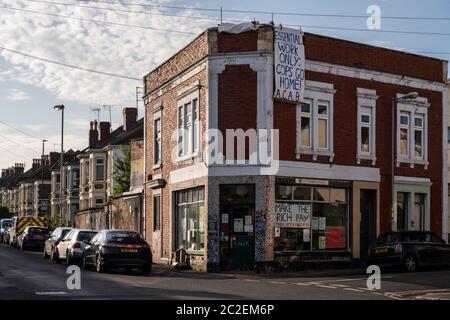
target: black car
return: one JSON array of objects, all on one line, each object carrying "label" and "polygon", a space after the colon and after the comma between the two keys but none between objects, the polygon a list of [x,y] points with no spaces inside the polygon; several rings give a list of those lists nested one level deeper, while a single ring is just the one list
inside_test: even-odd
[{"label": "black car", "polygon": [[25,250],[29,248],[35,248],[42,249],[44,246],[46,240],[50,237],[48,228],[44,227],[32,226],[27,226],[24,231],[18,238],[18,247],[21,251]]},{"label": "black car", "polygon": [[408,271],[412,272],[417,270],[419,266],[441,266],[450,265],[450,246],[442,239],[433,232],[421,231],[401,231],[399,232],[390,232],[382,234],[377,238],[375,245],[369,249],[368,263],[383,266],[402,266]]},{"label": "black car", "polygon": [[65,237],[68,232],[72,230],[72,228],[64,227],[57,227],[52,233],[50,237],[45,243],[43,253],[44,258],[49,258],[56,263],[59,258],[58,255],[56,248],[60,241]]},{"label": "black car", "polygon": [[144,274],[150,274],[152,265],[152,254],[149,246],[139,233],[134,231],[120,230],[103,230],[98,233],[91,241],[89,245],[85,247],[82,257],[82,265],[84,269],[90,266],[95,266],[97,272],[104,272],[106,268],[114,268],[120,267],[129,270],[136,268],[141,269]]}]

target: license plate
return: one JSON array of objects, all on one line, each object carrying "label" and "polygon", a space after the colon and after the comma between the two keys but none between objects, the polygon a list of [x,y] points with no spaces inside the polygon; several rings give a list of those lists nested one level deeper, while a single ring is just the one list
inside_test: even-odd
[{"label": "license plate", "polygon": [[137,253],[138,251],[138,249],[122,248],[121,247],[121,252],[126,253]]},{"label": "license plate", "polygon": [[380,253],[384,253],[388,252],[388,248],[379,248],[375,250],[375,253],[380,254]]}]

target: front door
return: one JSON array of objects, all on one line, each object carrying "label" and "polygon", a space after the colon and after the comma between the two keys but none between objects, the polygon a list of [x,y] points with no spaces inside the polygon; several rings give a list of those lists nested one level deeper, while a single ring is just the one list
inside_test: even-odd
[{"label": "front door", "polygon": [[373,241],[375,237],[374,224],[375,221],[374,216],[374,205],[375,191],[371,190],[360,190],[360,212],[361,216],[360,227],[360,258],[363,258],[367,256],[369,247]]},{"label": "front door", "polygon": [[[236,189],[231,185],[221,188],[221,204],[220,223],[221,227],[220,238],[220,261],[221,269],[228,270],[252,270],[254,263],[255,246],[254,241],[254,213],[255,209],[254,204],[254,192],[250,191],[255,187],[251,185],[237,185],[242,187],[237,189],[238,193],[235,193]],[[243,190],[242,186],[248,188],[248,193]]]}]

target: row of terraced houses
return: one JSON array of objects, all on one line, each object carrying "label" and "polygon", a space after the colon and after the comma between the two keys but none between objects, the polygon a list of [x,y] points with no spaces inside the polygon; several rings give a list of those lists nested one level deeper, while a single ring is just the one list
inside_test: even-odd
[{"label": "row of terraced houses", "polygon": [[[305,57],[305,80],[304,97],[298,102],[274,98],[275,80],[274,25],[253,23],[238,26],[226,24],[206,30],[164,62],[144,76],[144,117],[138,120],[136,108],[125,108],[123,125],[112,131],[108,122],[90,122],[89,143],[85,150],[65,152],[62,180],[58,153],[33,161],[33,167],[25,172],[22,163],[1,172],[1,202],[17,215],[49,215],[80,227],[103,228],[130,228],[140,231],[152,247],[155,263],[172,264],[179,262],[181,248],[186,254],[186,263],[193,269],[203,271],[253,268],[270,265],[295,266],[307,263],[349,262],[361,260],[379,233],[394,230],[431,230],[448,240],[449,226],[448,203],[448,113],[449,104],[447,61],[309,33],[303,34]],[[122,145],[131,150],[131,188],[118,194],[114,192],[114,158],[123,156]],[[264,151],[252,142],[251,132],[257,132],[257,142],[266,142],[264,152],[270,155],[271,163],[253,162],[253,155]],[[239,150],[239,138],[226,132],[244,132],[243,149]],[[59,183],[64,185],[64,194],[59,194]]]}]

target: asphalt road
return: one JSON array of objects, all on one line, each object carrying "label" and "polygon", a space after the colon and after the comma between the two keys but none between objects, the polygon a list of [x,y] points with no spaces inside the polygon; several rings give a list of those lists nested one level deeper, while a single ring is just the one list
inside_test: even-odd
[{"label": "asphalt road", "polygon": [[381,274],[381,290],[369,290],[366,286],[367,275],[313,276],[300,273],[296,274],[259,275],[253,273],[227,274],[209,274],[174,271],[166,267],[154,266],[152,274],[148,276],[141,276],[138,272],[127,274],[116,271],[100,274],[93,271],[81,271],[81,289],[70,290],[65,283],[70,275],[66,273],[67,266],[63,264],[55,264],[44,260],[40,252],[22,252],[0,244],[0,300],[14,299],[239,299],[349,299],[450,299],[450,270],[421,271],[413,274],[397,272]]}]

